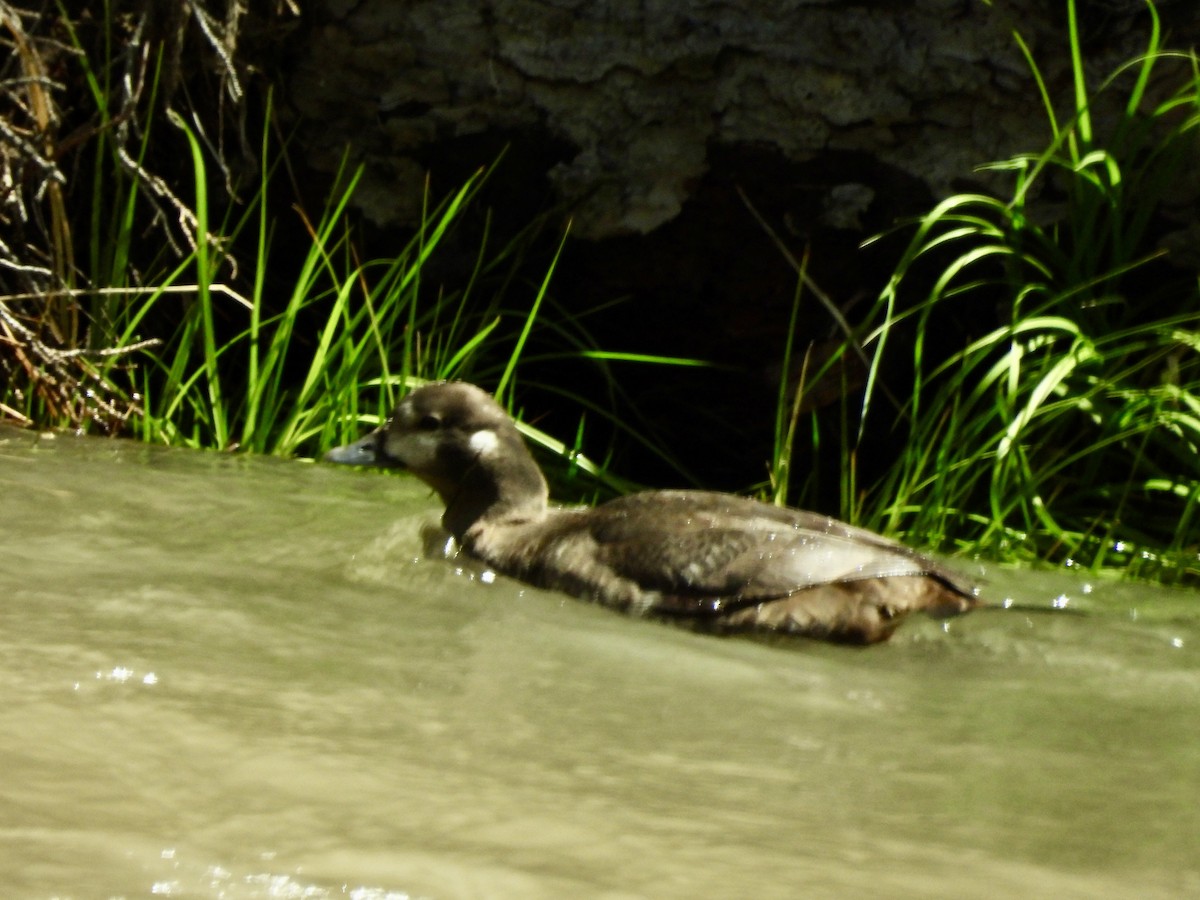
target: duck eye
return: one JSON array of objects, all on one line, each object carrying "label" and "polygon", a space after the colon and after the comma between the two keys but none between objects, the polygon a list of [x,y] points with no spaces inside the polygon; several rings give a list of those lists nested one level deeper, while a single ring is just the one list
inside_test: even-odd
[{"label": "duck eye", "polygon": [[425,431],[433,431],[438,429],[441,425],[441,421],[438,416],[431,414],[426,414],[421,417],[417,423],[418,430]]}]

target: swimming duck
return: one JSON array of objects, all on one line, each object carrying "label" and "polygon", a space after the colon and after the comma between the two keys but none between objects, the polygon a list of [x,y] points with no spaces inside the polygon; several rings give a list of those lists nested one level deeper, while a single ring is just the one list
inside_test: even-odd
[{"label": "swimming duck", "polygon": [[503,574],[540,587],[559,590],[627,612],[661,618],[713,632],[780,632],[841,642],[870,643],[886,640],[909,612],[920,610],[939,617],[965,612],[978,604],[974,587],[952,570],[892,540],[828,517],[722,493],[691,490],[664,490],[635,493],[589,508],[550,507],[546,481],[510,416],[486,391],[464,382],[439,382],[418,388],[401,400],[388,423],[354,443],[329,451],[327,461],[408,469],[434,489],[446,507],[441,521],[463,550]]}]

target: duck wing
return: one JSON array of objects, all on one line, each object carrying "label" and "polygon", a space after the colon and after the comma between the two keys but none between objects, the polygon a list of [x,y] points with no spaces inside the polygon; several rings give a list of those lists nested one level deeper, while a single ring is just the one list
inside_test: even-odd
[{"label": "duck wing", "polygon": [[667,614],[698,615],[720,613],[796,594],[809,588],[901,576],[928,576],[965,597],[973,595],[970,583],[942,565],[897,542],[828,517],[720,493],[691,491],[657,491],[631,495],[597,507],[589,517],[589,531],[596,545],[598,559],[617,576],[663,596],[654,608]]}]

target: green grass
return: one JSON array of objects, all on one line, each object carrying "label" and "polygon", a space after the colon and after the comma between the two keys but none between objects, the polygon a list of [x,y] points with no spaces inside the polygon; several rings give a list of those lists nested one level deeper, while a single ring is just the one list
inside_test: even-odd
[{"label": "green grass", "polygon": [[[609,387],[608,404],[576,397],[567,384],[521,381],[575,399],[582,410],[572,441],[565,442],[524,423],[521,428],[547,453],[555,482],[571,497],[597,496],[634,487],[607,468],[607,457],[592,460],[583,453],[591,422],[601,419],[669,460],[671,455],[646,439],[634,416],[625,416],[617,368],[650,365],[705,365],[701,362],[611,351],[595,346],[581,314],[568,315],[556,302],[550,287],[568,229],[537,284],[525,284],[520,277],[531,242],[525,234],[493,247],[487,213],[475,263],[460,286],[430,286],[421,278],[428,262],[457,227],[492,172],[482,169],[449,196],[436,200],[426,191],[423,221],[410,240],[385,258],[361,259],[351,205],[361,172],[343,165],[324,206],[316,216],[296,207],[310,241],[302,259],[279,264],[272,247],[279,225],[270,194],[286,188],[284,146],[277,146],[263,128],[260,181],[242,203],[226,203],[220,219],[213,214],[213,159],[191,125],[177,114],[167,118],[188,150],[192,189],[175,195],[186,212],[176,254],[168,241],[138,241],[148,224],[144,215],[162,212],[127,168],[128,148],[109,138],[107,65],[91,69],[81,53],[101,127],[91,148],[86,286],[72,293],[73,311],[86,327],[86,344],[69,357],[85,367],[84,379],[57,379],[77,395],[102,394],[107,417],[39,402],[38,391],[11,391],[1,398],[5,409],[19,398],[25,407],[15,415],[41,424],[132,435],[152,443],[311,458],[383,421],[402,392],[429,381],[461,377],[493,389],[512,411],[520,377],[531,366],[576,358],[600,370]],[[150,154],[149,127],[137,145],[137,165]],[[292,272],[283,292],[279,272]],[[529,227],[545,230],[548,216]]]},{"label": "green grass", "polygon": [[[87,217],[88,253],[71,309],[87,325],[87,345],[76,357],[115,415],[72,417],[24,392],[25,418],[42,423],[129,433],[149,442],[291,456],[314,456],[384,420],[401,392],[426,381],[463,377],[492,388],[511,409],[519,375],[534,364],[572,357],[598,367],[610,384],[608,405],[587,402],[570,444],[528,427],[526,432],[559,462],[557,475],[576,494],[627,489],[628,483],[582,453],[589,415],[644,440],[634,418],[625,419],[613,366],[704,364],[603,350],[595,346],[580,315],[566,315],[549,290],[568,230],[537,285],[521,281],[533,233],[547,229],[548,215],[505,244],[493,247],[489,214],[485,214],[478,255],[460,285],[429,285],[422,278],[429,261],[459,225],[493,170],[483,168],[447,197],[434,199],[426,189],[423,222],[409,241],[383,258],[361,259],[352,202],[361,172],[344,164],[323,207],[314,215],[294,203],[310,242],[300,261],[279,260],[273,248],[280,191],[287,190],[286,144],[272,140],[270,105],[265,111],[259,181],[240,202],[219,191],[212,148],[187,118],[159,107],[157,69],[152,65],[139,111],[146,121],[131,141],[127,111],[113,108],[115,61],[111,38],[115,25],[111,5],[103,4],[103,59],[94,65],[79,36],[70,28],[97,123],[84,170],[92,175]],[[141,176],[158,143],[173,139],[185,147],[191,185],[166,185]],[[142,239],[153,219],[168,219],[173,207],[180,225],[153,242]],[[546,387],[571,397],[570,388],[554,383]],[[95,393],[76,383],[76,395]]]},{"label": "green grass", "polygon": [[[1200,120],[1200,72],[1194,55],[1164,52],[1154,8],[1147,52],[1089,91],[1071,2],[1069,48],[1075,79],[1073,115],[1062,120],[1029,50],[1021,43],[1041,90],[1052,137],[1046,150],[989,166],[1010,176],[1013,194],[1006,200],[976,194],[947,198],[920,221],[875,310],[874,361],[863,417],[888,415],[880,390],[884,363],[906,339],[911,347],[912,395],[896,422],[903,448],[892,468],[866,497],[866,524],[929,544],[1004,558],[1049,558],[1091,568],[1113,567],[1169,581],[1199,575],[1197,520],[1200,478],[1200,298],[1195,279],[1175,278],[1160,265],[1150,226],[1183,166],[1194,166]],[[950,309],[994,324],[946,357],[928,353],[928,339]],[[1092,107],[1101,92],[1124,91],[1123,114],[1103,136],[1092,120]],[[1060,195],[1062,213],[1041,225],[1034,197]],[[1147,85],[1171,77],[1179,87],[1166,99],[1152,99]],[[933,284],[917,303],[905,305],[906,290],[923,279]]]},{"label": "green grass", "polygon": [[[361,172],[343,170],[320,217],[308,224],[311,243],[286,299],[267,297],[265,273],[271,269],[272,224],[263,199],[270,187],[271,169],[265,168],[257,197],[246,205],[237,222],[225,223],[216,238],[208,232],[206,167],[198,141],[180,121],[193,150],[196,219],[195,250],[160,280],[160,288],[136,302],[118,306],[109,321],[118,347],[145,340],[144,328],[162,304],[177,301],[168,288],[185,288],[186,299],[178,329],[158,349],[143,351],[135,361],[116,357],[104,375],[116,384],[127,378],[129,394],[139,396],[142,410],[132,425],[139,437],[150,442],[291,456],[315,454],[384,419],[404,386],[460,376],[490,381],[499,348],[504,347],[503,368],[495,380],[500,396],[511,383],[549,285],[553,266],[522,316],[494,304],[473,304],[470,289],[426,299],[419,274],[489,175],[483,169],[451,196],[427,206],[425,221],[411,240],[388,259],[358,261],[347,211]],[[233,243],[247,226],[256,228],[253,288],[248,297],[240,297],[217,281],[216,245]]]}]

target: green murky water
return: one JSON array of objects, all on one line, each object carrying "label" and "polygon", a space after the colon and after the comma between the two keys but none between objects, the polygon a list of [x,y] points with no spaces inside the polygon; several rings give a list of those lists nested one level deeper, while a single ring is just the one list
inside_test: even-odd
[{"label": "green murky water", "polygon": [[984,612],[951,623],[910,622],[889,645],[861,651],[806,643],[784,648],[702,636],[640,621],[422,556],[420,530],[439,510],[416,481],[338,468],[0,431],[0,897],[704,898],[1200,897],[1200,595],[1002,570],[989,571],[990,596],[1076,612]]}]

